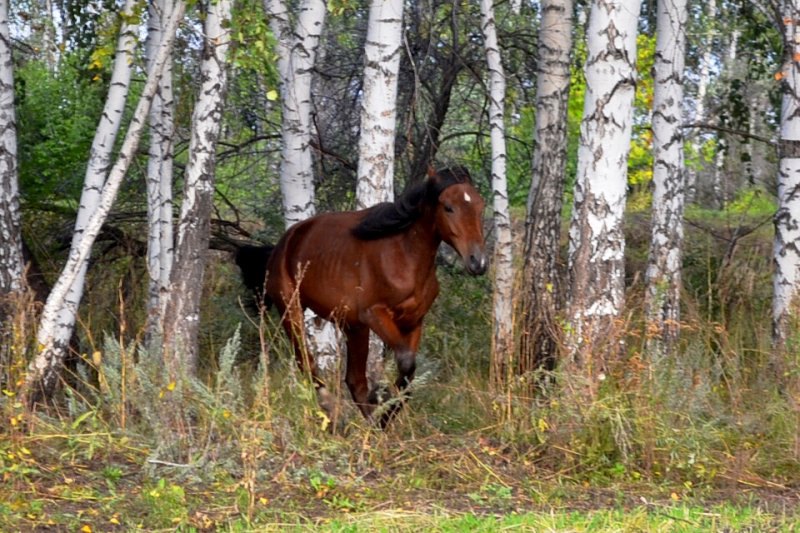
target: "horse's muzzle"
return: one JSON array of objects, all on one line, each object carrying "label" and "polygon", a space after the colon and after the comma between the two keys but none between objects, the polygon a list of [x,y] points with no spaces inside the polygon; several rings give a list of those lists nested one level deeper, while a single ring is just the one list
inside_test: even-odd
[{"label": "horse's muzzle", "polygon": [[465,265],[468,272],[473,275],[481,275],[485,273],[487,269],[487,263],[485,253],[482,251],[475,251],[469,255],[465,262]]}]

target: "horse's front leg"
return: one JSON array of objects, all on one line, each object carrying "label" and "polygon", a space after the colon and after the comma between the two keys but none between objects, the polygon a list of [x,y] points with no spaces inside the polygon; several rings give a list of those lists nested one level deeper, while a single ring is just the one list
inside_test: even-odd
[{"label": "horse's front leg", "polygon": [[[401,329],[394,320],[392,314],[386,306],[373,306],[363,313],[361,318],[394,352],[398,373],[395,385],[401,393],[408,387],[413,380],[416,368],[416,356],[421,336],[422,327],[421,322],[410,329]],[[385,428],[388,423],[400,409],[408,393],[404,393],[399,401],[393,403],[382,416],[380,421],[381,427]],[[370,396],[371,403],[378,403],[379,395],[376,391],[371,391]]]}]

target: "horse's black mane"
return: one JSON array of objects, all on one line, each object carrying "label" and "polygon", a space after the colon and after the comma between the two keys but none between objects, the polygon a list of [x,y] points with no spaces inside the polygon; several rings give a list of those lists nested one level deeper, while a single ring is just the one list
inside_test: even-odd
[{"label": "horse's black mane", "polygon": [[372,207],[358,225],[352,229],[353,235],[360,239],[367,240],[376,239],[400,233],[408,228],[421,216],[424,206],[435,204],[442,191],[452,185],[462,183],[473,183],[469,173],[465,167],[459,166],[440,170],[433,176],[418,181],[409,187],[393,202],[380,203]]}]

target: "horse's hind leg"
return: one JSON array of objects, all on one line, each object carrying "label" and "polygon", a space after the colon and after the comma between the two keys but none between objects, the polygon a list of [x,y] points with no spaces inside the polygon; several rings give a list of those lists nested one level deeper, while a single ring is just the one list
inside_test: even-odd
[{"label": "horse's hind leg", "polygon": [[298,366],[302,372],[308,372],[312,380],[316,390],[319,404],[330,417],[333,413],[334,399],[326,387],[324,382],[319,375],[314,356],[310,349],[306,339],[303,310],[298,301],[294,299],[285,304],[281,310],[283,327],[293,346]]}]

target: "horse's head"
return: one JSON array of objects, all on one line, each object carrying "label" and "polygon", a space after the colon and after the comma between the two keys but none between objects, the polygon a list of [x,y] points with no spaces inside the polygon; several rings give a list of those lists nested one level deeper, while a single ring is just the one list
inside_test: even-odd
[{"label": "horse's head", "polygon": [[435,211],[436,227],[443,240],[455,249],[461,257],[468,272],[474,275],[479,275],[485,273],[487,266],[482,218],[485,202],[473,184],[465,168],[457,168],[436,172],[429,172],[428,180],[433,180],[441,189]]}]

